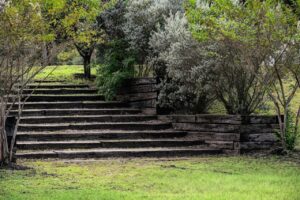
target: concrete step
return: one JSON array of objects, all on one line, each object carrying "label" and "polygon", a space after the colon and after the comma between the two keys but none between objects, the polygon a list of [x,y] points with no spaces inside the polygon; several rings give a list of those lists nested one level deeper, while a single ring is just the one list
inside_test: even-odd
[{"label": "concrete step", "polygon": [[156,157],[154,158],[163,157],[178,157],[208,155],[214,155],[223,153],[220,149],[204,148],[192,148],[194,147],[186,148],[180,148],[176,147],[174,148],[147,148],[115,149],[109,149],[111,148],[105,149],[103,148],[99,149],[77,150],[61,150],[45,151],[17,152],[15,156],[20,159],[47,159],[51,158],[70,159],[79,159],[100,158],[117,158],[140,157]]},{"label": "concrete step", "polygon": [[[127,108],[108,108],[106,109],[35,109],[23,110],[22,115],[23,116],[57,116],[76,115],[113,115],[132,114],[137,114],[141,113],[141,109]],[[9,115],[17,115],[17,110],[12,110]]]},{"label": "concrete step", "polygon": [[170,123],[161,122],[157,121],[148,121],[146,122],[120,122],[98,123],[68,123],[46,124],[20,124],[18,128],[18,131],[24,132],[29,131],[33,132],[34,131],[48,131],[69,130],[93,130],[97,129],[124,130],[153,130],[170,129],[173,125]]},{"label": "concrete step", "polygon": [[209,147],[204,141],[200,140],[195,140],[173,139],[135,139],[131,140],[93,140],[59,141],[24,141],[26,142],[18,141],[17,144],[17,150],[44,150],[51,149],[49,150],[78,149],[104,148],[144,148],[167,147],[180,147],[197,146],[201,145],[203,147]]},{"label": "concrete step", "polygon": [[24,94],[46,94],[53,95],[53,94],[57,95],[74,94],[97,94],[98,90],[94,89],[86,88],[61,88],[59,89],[25,89],[21,92]]},{"label": "concrete step", "polygon": [[82,94],[70,95],[72,94],[66,95],[39,95],[33,94],[35,95],[23,95],[22,99],[25,100],[27,100],[29,102],[50,102],[69,101],[104,101],[105,99],[103,95],[93,94]]},{"label": "concrete step", "polygon": [[54,141],[77,140],[100,140],[123,139],[147,139],[170,138],[180,138],[188,136],[187,132],[173,130],[171,129],[169,130],[157,130],[152,131],[150,130],[146,131],[140,130],[142,131],[115,130],[94,130],[90,131],[84,130],[66,130],[62,131],[42,132],[18,132],[17,137],[17,141]]},{"label": "concrete step", "polygon": [[59,88],[63,89],[63,88],[67,89],[82,88],[88,88],[91,86],[84,84],[72,84],[56,83],[32,83],[27,85],[26,84],[26,88],[31,89],[59,89]]},{"label": "concrete step", "polygon": [[59,123],[66,123],[97,122],[128,122],[135,121],[133,122],[144,121],[157,120],[157,116],[155,115],[82,115],[78,116],[74,115],[76,116],[48,116],[28,117],[22,117],[20,121],[20,123],[25,124],[30,124]]}]

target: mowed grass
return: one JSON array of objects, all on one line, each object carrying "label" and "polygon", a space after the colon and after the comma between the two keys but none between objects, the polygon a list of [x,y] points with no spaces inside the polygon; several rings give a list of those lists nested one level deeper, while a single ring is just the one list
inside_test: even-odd
[{"label": "mowed grass", "polygon": [[[84,69],[83,66],[79,65],[64,65],[60,66],[48,66],[39,73],[35,78],[37,80],[57,81],[63,81],[73,83],[82,83],[86,82],[86,80],[80,79],[76,79],[74,78],[74,74],[82,74],[84,73]],[[96,75],[96,68],[91,68],[91,73],[92,75]]]},{"label": "mowed grass", "polygon": [[276,158],[227,157],[203,157],[183,160],[117,160],[95,161],[68,162],[58,161],[30,161],[18,163],[33,168],[25,171],[16,171],[0,170],[0,200],[112,200],[116,199],[145,200],[183,200],[187,199],[202,200],[300,200],[300,165],[292,162],[280,161]]}]

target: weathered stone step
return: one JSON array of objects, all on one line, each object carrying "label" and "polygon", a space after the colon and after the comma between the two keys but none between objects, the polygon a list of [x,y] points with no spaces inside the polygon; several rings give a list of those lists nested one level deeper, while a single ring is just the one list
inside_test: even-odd
[{"label": "weathered stone step", "polygon": [[59,89],[25,89],[21,92],[24,94],[50,94],[50,95],[54,94],[58,95],[73,94],[97,94],[98,91],[96,89],[84,88],[73,88],[75,89],[69,88],[63,88]]},{"label": "weathered stone step", "polygon": [[65,89],[69,88],[67,89],[74,88],[89,88],[89,85],[83,84],[60,84],[46,83],[48,84],[42,83],[44,84],[30,84],[26,85],[26,88],[31,89],[56,89],[61,88],[61,89],[65,88]]},{"label": "weathered stone step", "polygon": [[153,115],[82,115],[80,116],[48,116],[28,117],[22,117],[20,121],[20,123],[27,124],[31,124],[52,123],[67,123],[86,122],[128,122],[133,121],[137,122],[138,121],[142,121],[157,120],[157,116]]},{"label": "weathered stone step", "polygon": [[[110,102],[102,101],[63,101],[59,102],[26,102],[22,104],[21,105],[25,104],[24,105],[24,109],[56,109],[63,108],[61,109],[76,108],[118,108],[127,107],[129,106],[125,103],[114,101]],[[13,108],[17,108],[18,106],[17,102],[13,107]]]},{"label": "weathered stone step", "polygon": [[23,152],[17,152],[15,156],[21,159],[46,159],[51,158],[72,159],[76,159],[83,158],[81,159],[96,158],[111,158],[142,157],[180,157],[191,156],[210,155],[214,155],[223,153],[220,149],[205,148],[136,148],[132,149],[99,149],[77,150],[63,150],[45,151]]},{"label": "weathered stone step", "polygon": [[104,97],[104,96],[96,94],[77,94],[75,95],[28,95],[23,95],[23,100],[27,100],[29,102],[41,102],[46,101],[50,102],[67,101],[101,101],[105,100]]},{"label": "weathered stone step", "polygon": [[180,147],[197,146],[201,145],[203,147],[207,146],[204,141],[200,140],[194,140],[172,139],[136,139],[132,140],[99,140],[67,141],[35,141],[17,142],[17,150],[45,150],[49,149],[53,150],[74,149],[102,148],[147,148],[152,147],[150,148],[161,147]]},{"label": "weathered stone step", "polygon": [[72,123],[66,124],[62,123],[56,124],[20,124],[18,128],[18,131],[24,132],[29,131],[47,131],[68,130],[92,130],[96,129],[127,130],[155,130],[168,129],[172,127],[172,123],[156,122],[149,121],[145,122],[121,122],[99,123]]},{"label": "weathered stone step", "polygon": [[[23,116],[57,116],[76,115],[109,115],[107,114],[113,115],[132,114],[137,114],[141,113],[141,109],[127,108],[119,108],[111,109],[113,108],[109,108],[105,109],[37,109],[23,110],[22,115]],[[18,113],[17,110],[12,110],[9,115],[15,115]]]},{"label": "weathered stone step", "polygon": [[77,140],[102,140],[109,139],[107,140],[114,139],[141,139],[174,138],[180,138],[185,137],[189,134],[187,132],[172,130],[168,130],[142,131],[114,130],[95,130],[91,131],[81,130],[63,130],[65,131],[43,132],[18,132],[17,137],[17,141],[54,141]]}]

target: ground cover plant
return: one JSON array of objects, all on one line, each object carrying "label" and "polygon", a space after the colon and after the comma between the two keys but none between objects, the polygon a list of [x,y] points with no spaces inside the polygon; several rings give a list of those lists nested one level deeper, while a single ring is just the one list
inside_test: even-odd
[{"label": "ground cover plant", "polygon": [[62,161],[30,161],[23,162],[19,163],[32,169],[23,171],[12,171],[0,170],[0,198],[14,200],[37,200],[90,199],[171,199],[236,200],[250,200],[254,199],[267,200],[298,200],[300,195],[298,188],[300,187],[300,167],[299,163],[288,161],[281,161],[277,158],[225,157],[226,158],[214,157],[199,158],[176,160],[121,160],[66,162]]}]

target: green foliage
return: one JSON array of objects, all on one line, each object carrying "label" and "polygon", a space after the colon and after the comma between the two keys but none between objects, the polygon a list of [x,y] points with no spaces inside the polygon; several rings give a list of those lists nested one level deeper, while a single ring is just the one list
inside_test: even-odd
[{"label": "green foliage", "polygon": [[68,49],[64,51],[59,53],[57,56],[57,61],[58,59],[59,64],[76,65],[80,65],[82,63],[82,59],[76,49]]},{"label": "green foliage", "polygon": [[105,61],[103,65],[99,65],[97,72],[97,84],[100,93],[105,95],[106,99],[109,100],[113,99],[117,94],[119,89],[126,79],[134,77],[134,70],[135,60],[133,54],[127,51],[128,43],[122,40],[117,40],[111,42],[109,46],[109,50],[107,52],[105,56]]},{"label": "green foliage", "polygon": [[[209,77],[211,83],[219,100],[223,102],[229,114],[251,114],[263,101],[265,93],[269,93],[270,90],[278,91],[278,77],[285,79],[291,74],[287,71],[293,71],[294,75],[299,74],[298,60],[299,54],[299,39],[298,16],[288,7],[283,4],[279,1],[268,0],[264,1],[256,0],[247,1],[242,5],[239,1],[227,0],[201,1],[189,0],[186,4],[187,16],[193,36],[201,43],[207,43],[212,44],[212,48],[207,52],[207,63],[205,67],[210,70]],[[280,75],[274,76],[276,69]],[[277,89],[272,88],[275,85]]]},{"label": "green foliage", "polygon": [[[300,133],[300,127],[296,127],[296,116],[289,108],[286,117],[286,127],[284,136],[280,133],[278,131],[277,135],[279,138],[284,140],[287,150],[291,150],[291,151],[295,149],[297,142],[298,137],[299,139]],[[282,138],[283,137],[285,138]]]},{"label": "green foliage", "polygon": [[[76,43],[82,43],[88,46],[92,45],[92,44],[101,42],[103,35],[96,25],[96,19],[99,14],[109,7],[114,4],[114,0],[107,1],[89,0],[82,1],[80,0],[49,0],[43,2],[42,5],[44,9],[44,15],[47,19],[49,24],[53,27],[57,37],[61,37],[64,36]],[[62,38],[56,38],[59,39],[64,39]]]}]

